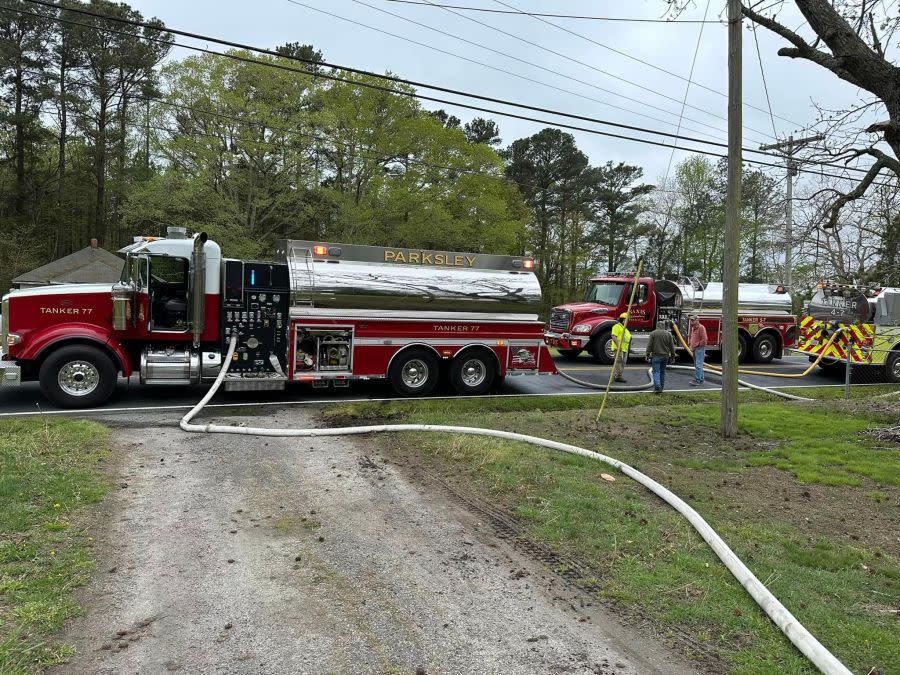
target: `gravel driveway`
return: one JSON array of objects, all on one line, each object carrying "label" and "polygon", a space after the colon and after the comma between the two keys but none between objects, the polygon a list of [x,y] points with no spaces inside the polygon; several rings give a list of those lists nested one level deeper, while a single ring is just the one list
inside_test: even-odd
[{"label": "gravel driveway", "polygon": [[[117,489],[105,502],[103,517],[95,532],[100,564],[91,584],[80,593],[87,612],[68,626],[65,636],[78,650],[70,664],[54,670],[60,673],[531,673],[678,673],[692,671],[663,646],[628,629],[582,594],[493,534],[467,507],[405,476],[400,467],[384,462],[369,439],[263,439],[235,436],[189,435],[172,426],[161,426],[159,414],[115,423],[113,471]],[[285,426],[314,425],[311,411],[290,410],[258,418],[218,416],[221,423]]]}]

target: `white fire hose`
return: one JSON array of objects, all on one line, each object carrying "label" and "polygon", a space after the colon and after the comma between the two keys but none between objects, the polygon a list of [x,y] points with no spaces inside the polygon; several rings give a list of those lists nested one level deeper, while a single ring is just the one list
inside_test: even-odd
[{"label": "white fire hose", "polygon": [[651,491],[684,516],[761,608],[803,654],[825,675],[852,675],[850,671],[803,626],[754,575],[704,519],[688,504],[655,480],[619,460],[584,448],[524,434],[481,428],[444,425],[404,424],[361,426],[332,428],[286,429],[255,427],[239,427],[211,424],[191,424],[192,420],[213,397],[221,385],[230,366],[237,342],[237,336],[232,336],[219,376],[205,395],[181,420],[180,427],[187,432],[218,433],[275,437],[321,437],[409,431],[448,432],[492,437],[521,442],[598,460],[616,468]]}]

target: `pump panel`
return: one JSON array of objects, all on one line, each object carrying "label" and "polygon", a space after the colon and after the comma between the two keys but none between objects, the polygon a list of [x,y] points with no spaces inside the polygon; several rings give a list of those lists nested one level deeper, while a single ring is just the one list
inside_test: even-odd
[{"label": "pump panel", "polygon": [[223,299],[222,306],[223,350],[224,354],[233,335],[238,334],[238,342],[229,371],[229,378],[254,379],[285,378],[287,358],[288,308],[290,291],[287,265],[274,263],[233,260],[225,260],[223,267]]}]

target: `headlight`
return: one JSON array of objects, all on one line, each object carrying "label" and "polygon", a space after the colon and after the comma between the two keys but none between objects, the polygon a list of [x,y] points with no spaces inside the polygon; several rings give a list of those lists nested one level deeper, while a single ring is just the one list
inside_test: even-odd
[{"label": "headlight", "polygon": [[592,328],[592,324],[577,324],[572,330],[573,333],[587,333],[591,332]]},{"label": "headlight", "polygon": [[4,296],[0,305],[0,352],[3,352],[7,345],[9,329],[9,296]]}]

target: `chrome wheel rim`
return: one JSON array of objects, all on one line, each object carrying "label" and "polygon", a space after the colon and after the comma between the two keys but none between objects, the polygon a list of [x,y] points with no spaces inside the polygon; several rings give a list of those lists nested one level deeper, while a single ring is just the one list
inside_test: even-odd
[{"label": "chrome wheel rim", "polygon": [[892,378],[896,381],[900,381],[900,358],[896,358],[892,365]]},{"label": "chrome wheel rim", "polygon": [[478,359],[470,359],[463,364],[461,374],[461,378],[464,385],[471,388],[477,387],[483,383],[487,375],[487,369],[484,363]]},{"label": "chrome wheel rim", "polygon": [[759,342],[757,349],[758,353],[761,358],[766,359],[770,357],[773,352],[773,346],[770,340],[764,339]]},{"label": "chrome wheel rim", "polygon": [[422,359],[411,359],[404,364],[401,371],[401,379],[404,385],[411,388],[419,388],[427,381],[429,372],[427,364]]},{"label": "chrome wheel rim", "polygon": [[613,340],[607,340],[605,347],[606,355],[611,359],[615,357],[617,351],[615,346]]},{"label": "chrome wheel rim", "polygon": [[60,389],[68,395],[78,397],[88,395],[98,388],[100,380],[100,374],[96,367],[87,361],[77,360],[66,363],[59,371],[57,379]]}]

